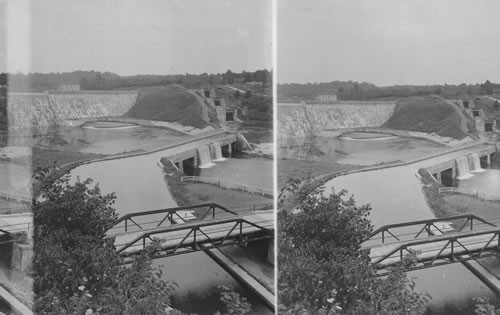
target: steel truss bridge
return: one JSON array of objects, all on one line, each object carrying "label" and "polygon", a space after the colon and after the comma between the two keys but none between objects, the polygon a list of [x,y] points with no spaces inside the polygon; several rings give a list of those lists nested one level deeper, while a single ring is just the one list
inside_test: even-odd
[{"label": "steel truss bridge", "polygon": [[[128,214],[118,219],[114,227],[109,230],[107,234],[115,238],[115,247],[122,256],[128,258],[139,254],[155,242],[153,259],[183,254],[191,252],[233,245],[243,245],[251,241],[274,238],[274,211],[248,211],[248,214],[240,215],[226,208],[214,203],[207,203],[198,205],[163,209]],[[132,261],[126,259],[126,263]]]},{"label": "steel truss bridge", "polygon": [[500,255],[500,227],[475,215],[468,214],[443,218],[439,218],[401,223],[383,226],[372,233],[369,240],[363,243],[362,247],[370,250],[371,265],[379,270],[379,276],[387,275],[387,268],[394,266],[403,262],[407,256],[412,256],[413,262],[404,266],[407,271],[415,270],[492,256]]}]

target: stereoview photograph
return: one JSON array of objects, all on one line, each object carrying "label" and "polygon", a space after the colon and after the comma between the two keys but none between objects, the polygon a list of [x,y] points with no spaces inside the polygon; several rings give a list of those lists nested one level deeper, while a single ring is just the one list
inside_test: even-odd
[{"label": "stereoview photograph", "polygon": [[277,1],[278,54],[277,58],[278,180],[278,301],[280,314],[499,314],[500,262],[498,258],[500,211],[500,126],[499,21],[500,3],[484,1]]},{"label": "stereoview photograph", "polygon": [[268,1],[197,0],[187,1],[75,1],[5,1],[0,1],[2,42],[0,132],[0,311],[6,314],[275,314],[273,173],[272,28],[272,3]]}]

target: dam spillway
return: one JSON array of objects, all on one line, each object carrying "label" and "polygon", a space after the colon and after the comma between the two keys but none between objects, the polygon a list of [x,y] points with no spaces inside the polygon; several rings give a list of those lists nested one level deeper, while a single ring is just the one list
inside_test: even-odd
[{"label": "dam spillway", "polygon": [[457,175],[456,176],[457,179],[466,179],[471,177],[469,166],[469,161],[467,156],[463,156],[465,157],[458,157],[456,160]]},{"label": "dam spillway", "polygon": [[211,157],[212,161],[222,161],[226,160],[222,155],[222,151],[221,146],[219,142],[215,142],[211,144],[210,145],[210,149]]},{"label": "dam spillway", "polygon": [[209,147],[206,145],[205,145],[198,148],[197,147],[199,162],[198,168],[207,168],[211,167],[215,165],[216,164],[212,163],[210,153]]},{"label": "dam spillway", "polygon": [[476,152],[477,153],[472,153],[472,154],[468,156],[470,173],[471,171],[472,173],[476,172],[480,172],[484,170],[481,167],[480,158],[478,153]]},{"label": "dam spillway", "polygon": [[136,91],[82,91],[74,92],[52,91],[48,91],[43,93],[9,93],[8,98],[8,111],[9,129],[18,129],[41,128],[61,124],[68,124],[68,120],[113,116],[122,116],[134,105],[138,94]]}]

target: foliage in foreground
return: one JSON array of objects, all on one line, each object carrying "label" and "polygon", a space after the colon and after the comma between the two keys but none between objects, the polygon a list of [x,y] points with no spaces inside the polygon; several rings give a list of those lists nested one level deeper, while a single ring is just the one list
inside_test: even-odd
[{"label": "foliage in foreground", "polygon": [[115,250],[113,239],[105,238],[105,233],[113,224],[118,216],[112,206],[115,197],[111,195],[102,196],[98,186],[89,189],[92,180],[78,181],[73,185],[69,184],[68,176],[42,188],[41,200],[34,203],[34,219],[37,230],[35,234],[34,269],[35,312],[59,314],[83,314],[91,308],[95,314],[143,314],[147,312],[162,314],[170,302],[170,296],[174,288],[173,284],[160,279],[161,273],[153,268],[146,252],[135,260],[131,267],[121,266],[121,259]]},{"label": "foliage in foreground", "polygon": [[299,205],[295,212],[280,211],[278,215],[279,250],[278,257],[279,270],[278,279],[279,308],[281,314],[335,314],[339,313],[356,314],[417,314],[424,313],[429,297],[415,292],[413,282],[407,278],[402,268],[394,268],[386,278],[376,278],[374,269],[370,267],[369,252],[361,249],[361,243],[367,239],[372,229],[368,216],[370,209],[369,205],[358,207],[352,197],[345,198],[347,192],[343,190],[325,197],[322,190],[318,189],[311,193],[303,194],[296,192],[301,196]]},{"label": "foliage in foreground", "polygon": [[[150,257],[158,244],[154,243],[135,260],[131,266],[122,266],[122,259],[117,253],[114,246],[114,240],[106,237],[106,232],[114,223],[117,218],[116,210],[112,207],[115,198],[113,194],[102,196],[98,186],[88,187],[93,182],[89,179],[70,184],[68,176],[42,187],[41,199],[34,202],[35,242],[33,265],[34,275],[35,313],[46,314],[183,314],[170,308],[170,297],[175,288],[176,284],[161,279],[162,273],[160,269],[153,268]],[[251,307],[242,296],[223,286],[220,299],[224,307],[224,314],[247,314]]]}]

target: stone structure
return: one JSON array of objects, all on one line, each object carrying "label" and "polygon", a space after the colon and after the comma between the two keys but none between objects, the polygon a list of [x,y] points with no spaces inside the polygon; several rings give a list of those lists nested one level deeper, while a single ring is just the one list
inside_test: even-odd
[{"label": "stone structure", "polygon": [[316,104],[296,103],[278,103],[278,135],[279,139],[312,137],[321,135],[324,130],[352,128],[367,127],[379,127],[385,123],[394,112],[396,104],[395,102],[380,102],[372,101],[360,102],[341,102],[334,104]]},{"label": "stone structure", "polygon": [[318,95],[314,98],[318,101],[322,103],[335,103],[337,100],[337,96],[333,94],[320,94],[322,95]]},{"label": "stone structure", "polygon": [[78,91],[74,92],[58,91],[48,91],[44,93],[8,93],[8,109],[9,129],[39,128],[64,123],[68,120],[115,116],[122,116],[134,105],[138,94],[136,91]]},{"label": "stone structure", "polygon": [[59,86],[58,90],[63,91],[79,91],[80,89],[80,85],[78,84],[68,83],[64,83]]},{"label": "stone structure", "polygon": [[237,109],[229,109],[226,102],[224,98],[216,98],[216,94],[214,89],[198,89],[193,91],[199,95],[204,98],[205,102],[211,107],[215,109],[216,114],[218,122],[233,121],[238,121],[237,113]]}]

